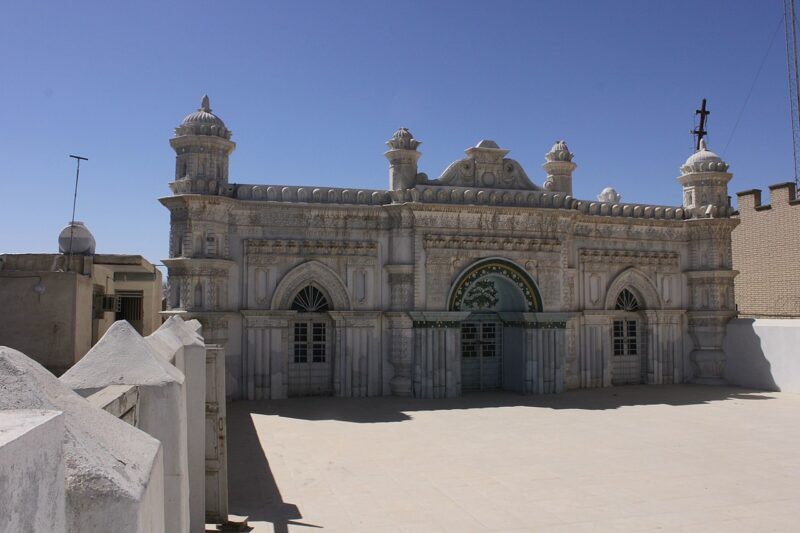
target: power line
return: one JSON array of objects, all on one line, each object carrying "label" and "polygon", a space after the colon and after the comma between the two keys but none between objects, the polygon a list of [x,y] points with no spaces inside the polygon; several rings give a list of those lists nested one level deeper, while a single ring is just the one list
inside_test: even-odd
[{"label": "power line", "polygon": [[733,128],[722,152],[722,156],[724,157],[737,129],[741,119],[748,104],[753,92],[767,59],[780,29],[786,17],[782,15],[774,31],[767,49],[765,53],[742,106],[739,112]]}]

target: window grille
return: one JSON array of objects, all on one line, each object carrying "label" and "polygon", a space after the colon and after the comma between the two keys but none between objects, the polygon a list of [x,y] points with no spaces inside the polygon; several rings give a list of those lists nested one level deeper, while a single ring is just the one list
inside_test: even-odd
[{"label": "window grille", "polygon": [[613,320],[613,327],[612,335],[613,345],[613,352],[615,356],[638,355],[637,320]]},{"label": "window grille", "polygon": [[634,294],[627,289],[623,289],[617,297],[615,309],[630,312],[640,311],[640,306],[638,301]]},{"label": "window grille", "polygon": [[[324,322],[295,322],[293,328],[293,363],[324,363],[327,359],[327,324]],[[309,362],[309,355],[312,357]]]},{"label": "window grille", "polygon": [[295,297],[292,303],[291,309],[300,312],[322,312],[329,311],[330,307],[326,297],[320,290],[313,286],[309,285],[300,290]]}]

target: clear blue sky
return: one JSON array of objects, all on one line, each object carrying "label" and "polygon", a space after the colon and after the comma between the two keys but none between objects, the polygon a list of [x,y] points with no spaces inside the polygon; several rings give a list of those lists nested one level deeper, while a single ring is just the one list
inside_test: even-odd
[{"label": "clear blue sky", "polygon": [[[693,111],[705,96],[711,105],[709,146],[722,155],[755,75],[782,15],[782,1],[550,1],[405,1],[373,2],[5,2],[0,34],[2,191],[0,195],[0,252],[54,252],[58,233],[70,218],[75,164],[69,153],[89,157],[82,169],[77,215],[95,233],[98,253],[140,253],[155,263],[168,255],[168,212],[158,202],[173,177],[174,155],[167,141],[183,117],[198,107],[202,94],[209,93],[213,109],[233,131],[238,146],[231,159],[231,182],[324,185],[381,188],[389,184],[384,142],[398,126],[406,126],[422,141],[420,169],[434,178],[480,139],[493,139],[523,165],[534,182],[543,182],[542,157],[555,139],[566,138],[578,165],[574,180],[575,196],[593,199],[604,186],[614,185],[626,201],[679,205],[678,168],[692,151]],[[735,135],[724,155],[734,174],[730,193],[793,179],[783,30],[781,26]]]}]

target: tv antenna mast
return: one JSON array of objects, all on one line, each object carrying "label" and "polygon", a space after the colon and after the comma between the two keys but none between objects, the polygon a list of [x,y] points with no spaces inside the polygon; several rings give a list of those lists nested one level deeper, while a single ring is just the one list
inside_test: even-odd
[{"label": "tv antenna mast", "polygon": [[73,253],[73,242],[76,206],[78,186],[80,167],[80,161],[88,161],[88,158],[70,154],[69,157],[76,159],[77,166],[73,201],[72,214],[70,225],[70,234],[67,266],[66,270],[69,271],[71,265],[71,261]]}]

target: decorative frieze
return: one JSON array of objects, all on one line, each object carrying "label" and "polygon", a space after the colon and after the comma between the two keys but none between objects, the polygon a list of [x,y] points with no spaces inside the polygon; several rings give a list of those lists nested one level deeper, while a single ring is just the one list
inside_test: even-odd
[{"label": "decorative frieze", "polygon": [[426,250],[435,249],[459,249],[489,251],[546,252],[556,252],[561,244],[557,239],[550,239],[524,238],[508,236],[486,235],[440,235],[426,234],[423,240],[423,244]]}]

